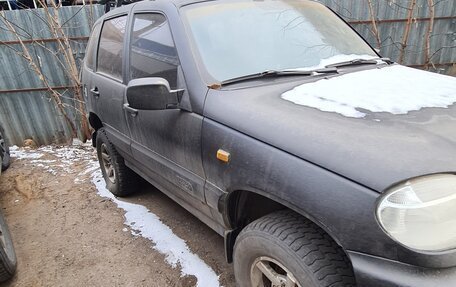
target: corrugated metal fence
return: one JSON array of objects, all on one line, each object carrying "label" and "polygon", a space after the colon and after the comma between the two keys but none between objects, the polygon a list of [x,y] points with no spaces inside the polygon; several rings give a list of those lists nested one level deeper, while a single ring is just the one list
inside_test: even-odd
[{"label": "corrugated metal fence", "polygon": [[[441,73],[456,75],[456,0],[318,0],[334,10],[353,26],[374,48],[380,48],[381,55],[410,66],[429,69]],[[432,21],[432,31],[429,29]]]},{"label": "corrugated metal fence", "polygon": [[[424,67],[441,73],[456,74],[456,0],[318,0],[330,7],[338,13],[375,47],[380,49],[382,55],[411,66]],[[31,70],[27,62],[19,57],[12,48],[20,48],[14,36],[6,31],[5,25],[0,20],[0,119],[10,143],[20,145],[27,138],[32,138],[39,144],[60,143],[66,141],[71,134],[68,127],[44,90],[41,82]],[[55,43],[46,26],[46,19],[42,9],[5,11],[4,15],[18,27],[23,28],[25,43],[31,50],[38,61],[44,74],[48,76],[51,84],[65,93],[69,82],[60,66],[56,64],[56,58],[48,51],[56,50]],[[60,20],[72,42],[72,47],[78,62],[82,61],[91,27],[95,20],[103,14],[103,7],[98,5],[82,6],[62,7],[59,11]],[[63,97],[70,115],[75,118],[71,93],[67,91]],[[37,40],[49,48],[48,50],[37,45]],[[433,30],[428,29],[433,21]]]},{"label": "corrugated metal fence", "polygon": [[[37,144],[66,143],[71,137],[71,130],[55,106],[42,82],[34,71],[30,67],[29,62],[22,57],[18,55],[17,51],[21,51],[21,45],[15,35],[10,32],[4,21],[0,19],[0,122],[4,128],[7,139],[10,144],[22,145],[24,139],[33,139]],[[43,9],[31,9],[29,10],[21,10],[5,11],[3,16],[10,21],[35,60],[42,72],[48,79],[50,86],[54,87],[63,95],[62,99],[66,106],[67,113],[75,122],[76,126],[78,126],[74,102],[69,80],[62,66],[58,64],[60,51],[47,23],[47,16]],[[84,56],[86,46],[92,25],[104,12],[103,6],[95,5],[91,6],[72,6],[59,8],[59,18],[66,34],[70,39],[71,45],[76,61],[80,65]]]}]

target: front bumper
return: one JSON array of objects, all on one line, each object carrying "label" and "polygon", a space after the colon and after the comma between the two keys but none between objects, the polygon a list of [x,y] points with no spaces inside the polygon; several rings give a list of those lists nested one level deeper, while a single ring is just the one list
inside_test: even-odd
[{"label": "front bumper", "polygon": [[419,267],[361,253],[348,251],[353,267],[358,287],[428,287],[432,286],[447,287],[456,287],[456,267],[435,269]]}]

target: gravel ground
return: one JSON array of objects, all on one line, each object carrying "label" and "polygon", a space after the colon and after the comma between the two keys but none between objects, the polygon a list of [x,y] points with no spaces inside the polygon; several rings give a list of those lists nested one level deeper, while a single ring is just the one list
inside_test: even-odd
[{"label": "gravel ground", "polygon": [[[37,150],[12,149],[13,161],[10,168],[0,176],[0,205],[7,220],[12,234],[18,261],[17,273],[12,280],[0,286],[200,286],[212,286],[212,281],[204,280],[208,270],[218,276],[220,286],[235,286],[232,266],[224,261],[223,239],[217,234],[152,186],[146,186],[133,195],[121,200],[104,197],[93,183],[100,174],[93,149],[90,145],[67,147],[44,147]],[[154,240],[156,234],[152,234],[152,240],[145,238],[141,228],[135,227],[134,222],[127,223],[124,210],[118,207],[119,203],[128,202],[143,206],[160,219],[161,223],[170,228],[175,240],[183,240],[184,248],[188,249],[181,259],[174,259],[173,249],[162,251]],[[201,261],[205,270],[186,270],[184,256],[191,256]]]}]

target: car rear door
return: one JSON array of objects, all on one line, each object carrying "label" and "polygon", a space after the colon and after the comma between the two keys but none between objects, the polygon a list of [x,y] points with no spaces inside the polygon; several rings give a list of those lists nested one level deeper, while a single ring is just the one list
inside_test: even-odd
[{"label": "car rear door", "polygon": [[95,66],[96,58],[96,52],[98,44],[99,35],[101,28],[101,24],[97,23],[93,28],[87,47],[83,65],[82,68],[82,80],[84,96],[86,103],[87,109],[90,113],[99,114],[99,104],[98,97],[96,97],[90,92],[94,87]]},{"label": "car rear door", "polygon": [[123,109],[123,105],[125,101],[125,95],[126,85],[124,79],[123,69],[125,58],[125,46],[128,18],[126,13],[107,18],[103,23],[101,30],[97,56],[96,72],[90,93],[98,102],[99,112],[99,116],[108,135],[109,140],[114,143],[120,153],[125,157],[130,153],[130,136]]}]

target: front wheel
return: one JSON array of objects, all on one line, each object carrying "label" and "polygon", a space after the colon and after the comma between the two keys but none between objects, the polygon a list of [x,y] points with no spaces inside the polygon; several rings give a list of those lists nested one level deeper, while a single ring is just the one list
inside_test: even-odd
[{"label": "front wheel", "polygon": [[234,247],[234,269],[237,285],[241,287],[329,287],[356,286],[351,265],[343,250],[321,229],[312,222],[291,211],[286,210],[273,213],[265,216],[251,223],[239,234]]}]

